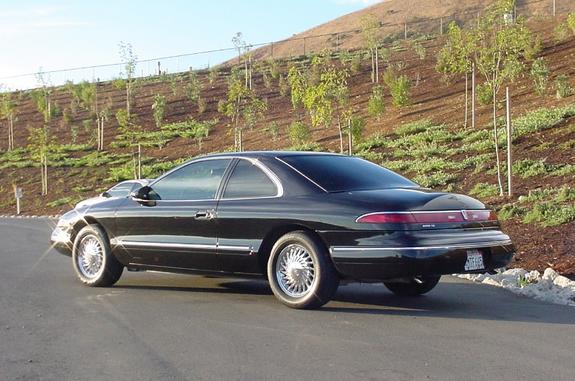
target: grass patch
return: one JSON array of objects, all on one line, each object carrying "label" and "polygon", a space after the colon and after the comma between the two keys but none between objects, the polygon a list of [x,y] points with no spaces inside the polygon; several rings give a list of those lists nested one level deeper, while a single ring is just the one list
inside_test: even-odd
[{"label": "grass patch", "polygon": [[455,174],[447,173],[441,171],[431,174],[421,174],[414,177],[413,181],[425,188],[434,188],[443,187],[458,177]]},{"label": "grass patch", "polygon": [[484,183],[477,183],[469,192],[470,194],[477,197],[482,198],[487,198],[497,196],[499,195],[499,188],[497,185]]}]

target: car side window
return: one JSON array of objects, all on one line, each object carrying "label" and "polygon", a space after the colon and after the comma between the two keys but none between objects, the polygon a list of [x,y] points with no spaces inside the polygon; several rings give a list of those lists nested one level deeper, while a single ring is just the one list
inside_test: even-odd
[{"label": "car side window", "polygon": [[133,186],[133,183],[122,183],[124,184],[119,184],[113,187],[106,192],[111,196],[109,197],[127,197],[131,191]]},{"label": "car side window", "polygon": [[256,165],[247,160],[240,160],[234,169],[228,181],[223,197],[224,199],[239,198],[273,197],[277,195],[278,191],[277,187],[271,179]]},{"label": "car side window", "polygon": [[205,200],[214,199],[217,191],[226,169],[230,162],[230,159],[217,159],[197,162],[187,165],[171,173],[152,185],[152,190],[149,195],[150,199],[161,200]]}]

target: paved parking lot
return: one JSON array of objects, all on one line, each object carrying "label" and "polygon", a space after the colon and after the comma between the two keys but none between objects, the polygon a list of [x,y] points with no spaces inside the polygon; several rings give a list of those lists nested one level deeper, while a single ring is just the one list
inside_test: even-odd
[{"label": "paved parking lot", "polygon": [[51,226],[48,220],[0,219],[0,380],[273,380],[277,379],[306,380],[481,380],[492,379],[515,380],[575,380],[575,308],[547,304],[516,296],[503,290],[448,277],[427,296],[411,299],[398,298],[379,285],[349,285],[341,287],[334,301],[317,311],[300,311],[288,309],[276,301],[264,281],[149,273],[125,273],[117,286],[108,289],[84,287],[75,279],[69,258],[47,250]]}]

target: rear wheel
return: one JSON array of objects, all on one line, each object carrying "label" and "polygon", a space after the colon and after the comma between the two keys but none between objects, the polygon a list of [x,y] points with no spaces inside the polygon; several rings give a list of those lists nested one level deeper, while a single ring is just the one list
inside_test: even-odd
[{"label": "rear wheel", "polygon": [[77,276],[84,285],[96,287],[104,287],[111,286],[118,281],[123,271],[123,266],[112,254],[107,236],[103,229],[97,225],[88,225],[79,232],[75,240],[72,254],[73,266]]},{"label": "rear wheel", "polygon": [[318,308],[328,302],[335,293],[339,284],[339,278],[326,250],[318,238],[304,231],[297,231],[282,236],[272,248],[267,268],[268,277],[271,288],[276,297],[283,303],[291,308],[306,309]]},{"label": "rear wheel", "polygon": [[391,291],[395,294],[402,296],[415,296],[424,294],[432,290],[438,283],[441,277],[442,276],[428,276],[424,277],[413,278],[407,282],[384,282],[384,285]]}]

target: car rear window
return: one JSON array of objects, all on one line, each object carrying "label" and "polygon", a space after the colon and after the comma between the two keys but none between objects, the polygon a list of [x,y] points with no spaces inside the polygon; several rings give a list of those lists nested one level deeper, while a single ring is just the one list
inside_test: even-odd
[{"label": "car rear window", "polygon": [[294,168],[302,173],[316,183],[329,192],[335,192],[359,190],[414,187],[418,187],[418,185],[396,173],[368,161],[355,157],[332,155],[296,155],[292,156],[284,156],[279,158]]}]

